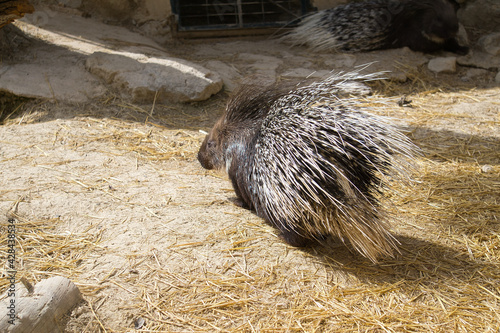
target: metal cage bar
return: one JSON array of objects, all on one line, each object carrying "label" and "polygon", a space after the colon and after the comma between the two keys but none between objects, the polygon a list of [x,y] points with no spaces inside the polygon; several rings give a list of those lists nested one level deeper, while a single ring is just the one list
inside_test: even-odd
[{"label": "metal cage bar", "polygon": [[288,26],[306,13],[309,7],[309,0],[171,0],[172,11],[175,16],[178,31],[215,30],[222,30]]}]

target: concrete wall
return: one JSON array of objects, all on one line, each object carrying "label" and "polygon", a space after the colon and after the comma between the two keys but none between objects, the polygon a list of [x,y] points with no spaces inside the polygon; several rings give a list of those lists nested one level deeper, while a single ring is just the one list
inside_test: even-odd
[{"label": "concrete wall", "polygon": [[136,22],[140,23],[151,20],[162,20],[168,18],[171,14],[170,0],[84,0],[80,8],[89,13],[107,19],[114,21],[123,22],[134,20]]},{"label": "concrete wall", "polygon": [[312,5],[320,10],[331,8],[335,7],[341,4],[344,4],[350,1],[348,0],[314,0],[310,2],[312,3]]},{"label": "concrete wall", "polygon": [[143,0],[145,9],[152,19],[163,19],[171,15],[171,11],[170,2],[169,0]]}]

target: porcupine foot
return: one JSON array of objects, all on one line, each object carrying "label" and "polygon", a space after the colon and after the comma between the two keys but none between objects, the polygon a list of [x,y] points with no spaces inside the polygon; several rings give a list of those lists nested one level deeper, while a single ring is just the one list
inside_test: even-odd
[{"label": "porcupine foot", "polygon": [[230,199],[231,200],[233,204],[237,206],[245,209],[249,209],[250,211],[251,207],[241,198],[238,197]]},{"label": "porcupine foot", "polygon": [[280,235],[278,236],[288,244],[295,247],[306,247],[310,245],[314,242],[314,240],[304,237],[291,230],[280,230]]}]

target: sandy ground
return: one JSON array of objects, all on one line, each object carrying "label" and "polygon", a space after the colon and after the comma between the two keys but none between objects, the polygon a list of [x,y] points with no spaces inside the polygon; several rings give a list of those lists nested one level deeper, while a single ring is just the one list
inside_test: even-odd
[{"label": "sandy ground", "polygon": [[[405,249],[393,269],[377,267],[355,254],[338,241],[329,240],[326,246],[307,250],[291,248],[279,241],[274,230],[253,214],[233,204],[234,194],[224,174],[204,171],[196,160],[196,152],[204,135],[199,130],[208,130],[223,109],[228,93],[222,92],[206,102],[187,104],[133,105],[111,95],[87,104],[74,105],[50,101],[27,101],[0,126],[0,208],[3,217],[18,201],[18,214],[26,221],[36,222],[44,236],[38,236],[36,227],[19,228],[20,251],[38,251],[22,247],[31,237],[52,248],[19,259],[18,274],[33,282],[52,275],[67,275],[81,288],[86,300],[68,318],[67,332],[132,332],[135,326],[151,330],[162,325],[164,331],[263,331],[267,328],[279,331],[334,331],[343,326],[342,321],[285,318],[297,295],[310,294],[312,300],[326,286],[344,291],[346,296],[354,288],[406,284],[396,298],[419,303],[417,290],[423,285],[446,284],[446,279],[425,283],[414,282],[430,273],[424,268],[403,264],[422,249],[430,249],[436,256],[428,268],[438,270],[467,250],[466,240],[451,236],[439,214],[426,210],[417,190],[413,199],[421,213],[416,215],[403,205],[397,207],[392,229]],[[496,73],[486,71],[466,82],[462,79],[469,69],[460,67],[457,73],[434,75],[421,64],[406,83],[388,82],[374,86],[379,92],[397,98],[407,94],[412,101],[413,108],[395,107],[386,112],[411,130],[411,137],[427,154],[420,163],[446,182],[441,165],[472,166],[470,177],[487,177],[493,187],[489,200],[499,200],[500,168],[500,88],[491,83]],[[331,70],[329,54],[315,55],[302,48],[292,49],[264,38],[172,42],[171,55],[206,65],[220,62],[232,69],[231,79],[234,85],[261,76],[283,80],[284,74],[299,67],[314,70]],[[499,249],[494,247],[486,257],[471,250],[470,257],[450,267],[461,271],[460,266],[477,267],[478,272],[498,272]],[[256,315],[234,319],[222,310],[226,307],[245,307],[249,299],[267,309],[258,320]],[[370,311],[371,297],[361,306],[340,305],[329,314],[333,318],[340,309],[354,317]],[[210,298],[198,299],[194,296],[211,288],[221,296],[227,295],[227,302],[212,308]],[[499,289],[492,287],[485,297],[497,316],[491,327],[499,323]],[[239,299],[217,284],[228,279],[245,290]],[[419,317],[420,326],[433,330],[443,324],[429,313],[427,318]],[[189,313],[204,306],[214,310],[222,324],[203,315]],[[481,218],[498,235],[498,217],[494,211]],[[270,62],[259,68],[249,60],[253,56],[267,56]],[[359,330],[384,330],[359,319]],[[422,184],[429,184],[422,172],[413,176]],[[412,188],[403,188],[403,196],[412,201]],[[61,241],[73,237],[83,240],[80,245]],[[281,277],[269,286],[261,283],[277,276]],[[65,236],[56,243],[51,243],[54,235]],[[384,56],[384,52],[373,54],[373,60]],[[384,315],[379,313],[378,320],[384,324]],[[443,332],[454,328],[445,325]],[[158,310],[168,305],[170,310]]]}]

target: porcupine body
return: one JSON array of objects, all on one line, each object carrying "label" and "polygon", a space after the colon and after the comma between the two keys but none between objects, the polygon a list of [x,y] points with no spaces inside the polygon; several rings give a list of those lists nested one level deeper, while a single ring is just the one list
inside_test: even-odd
[{"label": "porcupine body", "polygon": [[323,51],[355,52],[382,49],[398,48],[406,46],[415,51],[430,52],[445,50],[465,55],[469,49],[458,44],[456,37],[459,27],[456,13],[457,5],[451,0],[369,0],[361,2],[354,2],[314,13],[306,17],[287,35],[282,39],[296,45],[306,45],[315,50]]},{"label": "porcupine body", "polygon": [[383,118],[367,113],[367,98],[354,97],[350,95],[364,88],[354,80],[372,80],[376,75],[363,75],[354,72],[334,75],[326,80],[300,86],[275,86],[264,88],[243,88],[229,101],[225,113],[216,123],[205,139],[198,153],[198,160],[205,169],[226,169],[241,206],[254,210],[256,214],[278,229],[286,242],[295,246],[302,246],[313,240],[318,240],[329,234],[348,241],[363,255],[375,262],[380,255],[390,255],[395,246],[395,240],[390,234],[384,221],[384,215],[376,198],[377,193],[388,177],[403,174],[408,160],[415,148],[409,139]]}]

